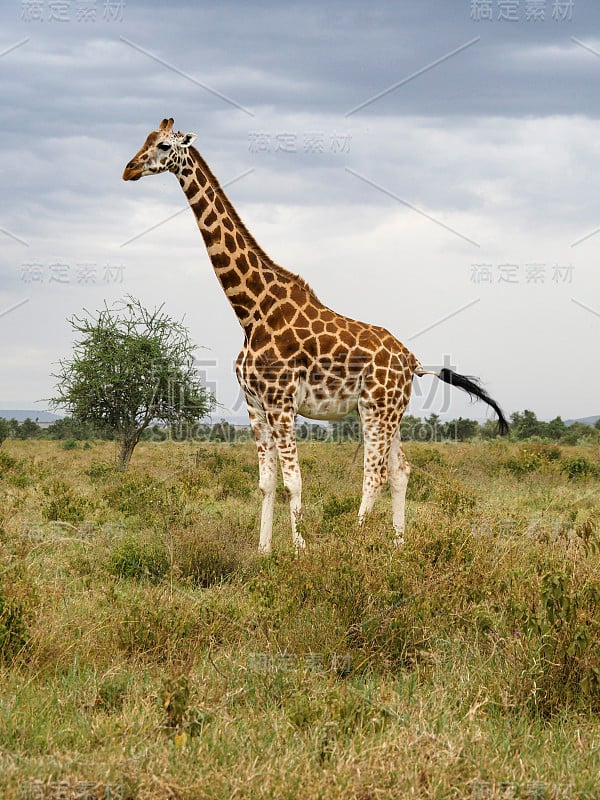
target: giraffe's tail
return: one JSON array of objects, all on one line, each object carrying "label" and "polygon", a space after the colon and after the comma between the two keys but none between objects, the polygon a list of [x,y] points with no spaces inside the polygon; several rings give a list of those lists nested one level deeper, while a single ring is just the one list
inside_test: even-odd
[{"label": "giraffe's tail", "polygon": [[434,375],[444,382],[457,387],[468,393],[470,397],[480,399],[492,407],[498,416],[498,430],[501,435],[507,435],[509,431],[509,426],[502,410],[495,400],[493,400],[481,386],[479,380],[471,376],[467,376],[461,375],[447,368],[443,368],[437,372],[426,370],[419,364],[415,370],[414,374],[420,376],[429,374]]}]

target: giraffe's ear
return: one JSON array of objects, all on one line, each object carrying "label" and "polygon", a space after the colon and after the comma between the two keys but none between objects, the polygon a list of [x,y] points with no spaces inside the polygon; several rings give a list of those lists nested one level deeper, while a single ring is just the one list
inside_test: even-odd
[{"label": "giraffe's ear", "polygon": [[197,137],[197,135],[193,133],[189,133],[184,135],[180,143],[182,147],[188,148],[194,141]]},{"label": "giraffe's ear", "polygon": [[166,119],[166,118],[161,121],[158,131],[169,131],[172,129],[174,122],[173,118]]}]

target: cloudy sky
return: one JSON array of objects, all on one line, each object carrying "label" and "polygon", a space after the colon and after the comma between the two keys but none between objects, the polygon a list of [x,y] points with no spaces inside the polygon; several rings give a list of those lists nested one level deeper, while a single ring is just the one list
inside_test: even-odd
[{"label": "cloudy sky", "polygon": [[[15,0],[2,5],[0,33],[0,92],[3,124],[2,199],[0,206],[0,408],[46,409],[57,361],[69,355],[73,337],[66,318],[131,295],[186,322],[197,345],[201,367],[228,415],[244,413],[232,366],[241,345],[241,329],[215,278],[201,238],[176,179],[168,174],[124,184],[122,169],[163,117],[174,116],[176,129],[198,133],[197,145],[260,244],[280,264],[305,276],[323,302],[348,316],[384,325],[432,368],[445,364],[480,378],[508,413],[530,407],[543,419],[600,414],[600,283],[598,263],[600,248],[600,7],[596,0],[422,0],[318,2],[105,2]],[[428,377],[416,382],[410,412],[483,418],[487,410]]]}]

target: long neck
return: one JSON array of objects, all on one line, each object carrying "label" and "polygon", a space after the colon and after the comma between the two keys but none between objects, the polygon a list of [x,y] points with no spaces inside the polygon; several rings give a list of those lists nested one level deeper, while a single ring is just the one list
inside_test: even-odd
[{"label": "long neck", "polygon": [[182,165],[177,176],[194,214],[216,274],[243,328],[247,330],[261,318],[275,301],[288,293],[287,285],[291,279],[298,287],[312,296],[312,292],[304,281],[275,264],[260,247],[244,225],[216,178],[195,148],[190,148],[187,162]]}]

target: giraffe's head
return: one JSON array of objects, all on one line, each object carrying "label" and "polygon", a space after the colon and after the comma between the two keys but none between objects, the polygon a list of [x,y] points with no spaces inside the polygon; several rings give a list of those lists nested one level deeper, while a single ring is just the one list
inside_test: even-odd
[{"label": "giraffe's head", "polygon": [[173,131],[173,118],[162,120],[157,131],[151,132],[142,147],[128,163],[123,173],[123,180],[137,180],[143,176],[161,173],[166,171],[177,172],[185,158],[188,149],[197,136],[191,133],[186,134]]}]

